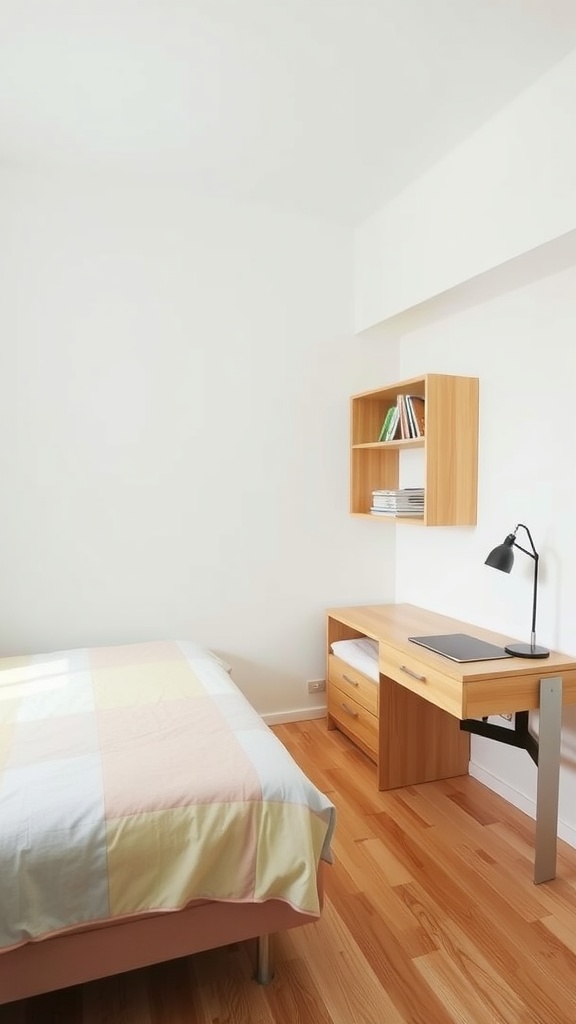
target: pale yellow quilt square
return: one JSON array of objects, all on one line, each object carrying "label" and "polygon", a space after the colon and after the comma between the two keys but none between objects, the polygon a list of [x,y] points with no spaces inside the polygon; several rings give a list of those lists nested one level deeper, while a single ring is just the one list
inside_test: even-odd
[{"label": "pale yellow quilt square", "polygon": [[180,909],[194,899],[253,900],[257,818],[257,806],[252,800],[241,804],[211,803],[154,811],[108,821],[107,829],[110,912],[114,916],[158,909]]}]

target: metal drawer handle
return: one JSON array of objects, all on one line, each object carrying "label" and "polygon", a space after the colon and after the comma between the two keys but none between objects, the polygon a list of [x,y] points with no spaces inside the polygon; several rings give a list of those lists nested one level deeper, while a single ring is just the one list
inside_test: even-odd
[{"label": "metal drawer handle", "polygon": [[352,679],[345,674],[343,674],[342,679],[351,685],[355,687],[359,687],[359,682],[355,680]]},{"label": "metal drawer handle", "polygon": [[400,665],[400,670],[404,672],[408,675],[417,680],[422,682],[426,682],[426,676],[418,674],[406,666],[404,665]]},{"label": "metal drawer handle", "polygon": [[347,706],[344,702],[341,702],[341,706],[344,711],[349,715],[352,717],[357,718],[358,716],[358,712],[353,710]]}]

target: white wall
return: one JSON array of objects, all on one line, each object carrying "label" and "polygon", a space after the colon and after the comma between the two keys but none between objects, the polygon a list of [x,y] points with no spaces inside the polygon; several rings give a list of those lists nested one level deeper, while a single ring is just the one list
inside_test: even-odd
[{"label": "white wall", "polygon": [[303,682],[324,675],[324,611],[328,604],[394,599],[394,530],[375,539],[374,524],[359,524],[348,516],[348,396],[397,374],[397,353],[368,346],[361,352],[352,336],[352,240],[346,232],[270,210],[195,202],[185,188],[149,182],[51,179],[5,171],[0,175],[0,461],[3,494],[0,539],[0,652],[8,654],[164,637],[191,637],[215,648],[231,662],[236,679],[261,712],[278,713],[316,706]]},{"label": "white wall", "polygon": [[576,146],[573,126],[576,83],[576,49],[541,78],[389,203],[358,228],[356,239],[356,331],[362,331],[378,323],[576,228]]}]

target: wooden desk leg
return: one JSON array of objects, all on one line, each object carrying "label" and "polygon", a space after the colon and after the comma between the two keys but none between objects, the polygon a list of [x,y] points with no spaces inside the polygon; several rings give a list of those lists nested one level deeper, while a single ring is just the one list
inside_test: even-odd
[{"label": "wooden desk leg", "polygon": [[562,677],[552,677],[540,680],[539,739],[539,751],[537,785],[535,851],[534,870],[534,880],[536,884],[553,879],[556,875],[556,867],[560,757],[562,712]]}]

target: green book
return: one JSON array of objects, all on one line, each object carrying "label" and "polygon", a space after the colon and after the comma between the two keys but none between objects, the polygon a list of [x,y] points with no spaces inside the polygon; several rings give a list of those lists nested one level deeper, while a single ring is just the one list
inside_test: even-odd
[{"label": "green book", "polygon": [[389,426],[384,440],[389,441],[394,440],[398,429],[400,418],[400,410],[398,405],[393,407],[393,408]]},{"label": "green book", "polygon": [[395,409],[394,405],[388,410],[384,419],[378,439],[379,442],[385,441],[387,439],[386,436],[392,418],[394,414]]}]

